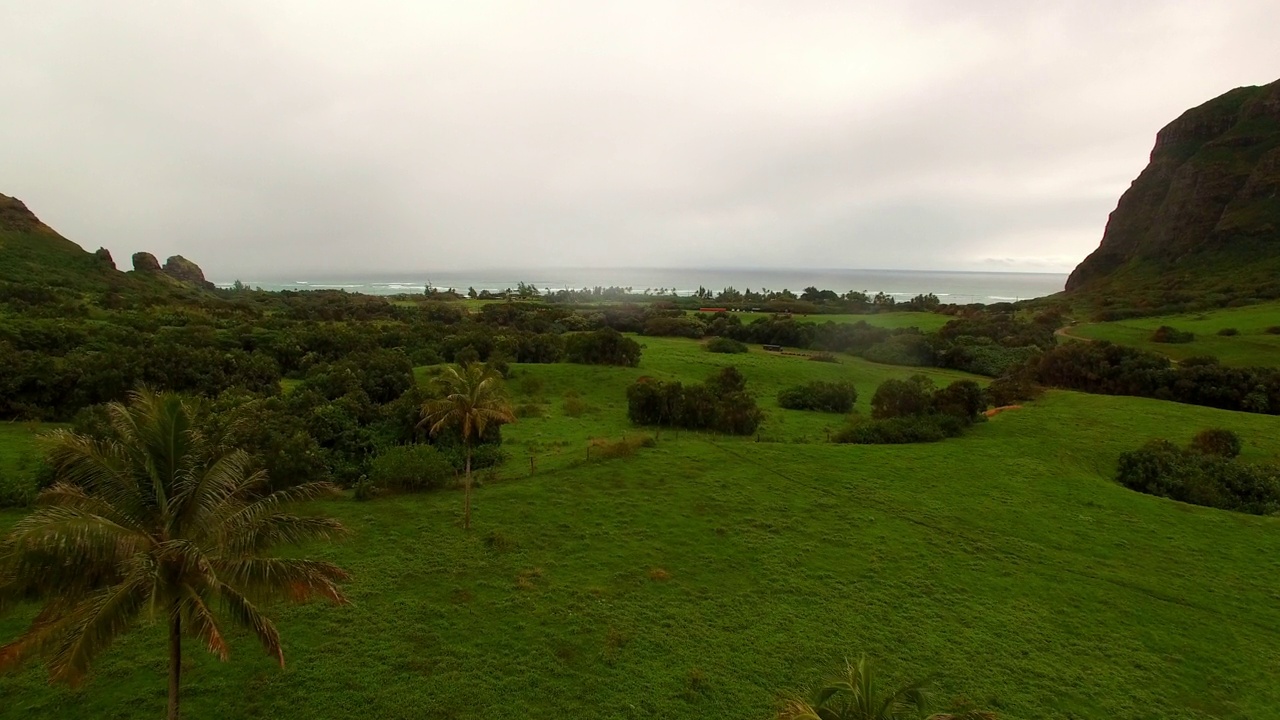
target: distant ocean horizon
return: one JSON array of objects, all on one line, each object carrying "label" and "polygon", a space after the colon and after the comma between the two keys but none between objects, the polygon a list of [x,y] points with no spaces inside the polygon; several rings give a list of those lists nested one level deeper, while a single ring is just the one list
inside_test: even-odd
[{"label": "distant ocean horizon", "polygon": [[[495,270],[342,274],[320,274],[242,280],[244,285],[271,291],[336,289],[374,295],[422,294],[429,285],[438,289],[502,291],[524,281],[544,290],[579,289],[597,287],[629,287],[636,292],[663,290],[687,297],[703,287],[716,293],[725,288],[778,291],[788,289],[798,294],[809,285],[842,293],[852,290],[874,294],[882,292],[902,301],[923,293],[934,293],[942,302],[959,304],[1009,302],[1045,296],[1061,291],[1068,275],[1061,273],[985,272],[837,269],[807,270],[737,269],[583,268],[579,269]],[[232,281],[216,282],[221,287],[231,287]]]}]

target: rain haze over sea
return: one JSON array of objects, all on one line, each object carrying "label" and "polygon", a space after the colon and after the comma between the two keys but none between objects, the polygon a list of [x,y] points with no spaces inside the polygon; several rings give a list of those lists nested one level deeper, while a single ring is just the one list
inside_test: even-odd
[{"label": "rain haze over sea", "polygon": [[[703,287],[716,293],[725,288],[778,291],[788,289],[798,294],[810,286],[843,293],[852,289],[873,294],[883,292],[903,301],[921,293],[934,293],[942,302],[959,304],[1007,302],[1040,297],[1061,291],[1067,275],[1054,273],[973,272],[820,269],[808,270],[706,269],[583,269],[544,270],[424,271],[375,274],[315,276],[288,278],[241,278],[245,286],[273,290],[341,289],[351,292],[380,295],[420,294],[429,286],[439,289],[502,291],[524,281],[544,290],[578,289],[596,287],[629,287],[635,292],[663,290],[685,296]],[[232,282],[222,278],[220,285],[229,286]]]}]

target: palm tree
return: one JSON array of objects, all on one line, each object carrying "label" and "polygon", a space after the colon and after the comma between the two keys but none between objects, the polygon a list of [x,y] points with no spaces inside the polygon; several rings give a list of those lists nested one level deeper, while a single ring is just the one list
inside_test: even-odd
[{"label": "palm tree", "polygon": [[459,427],[465,448],[464,511],[464,528],[470,528],[472,475],[472,451],[475,440],[482,438],[489,427],[515,422],[515,417],[506,396],[501,377],[491,369],[477,363],[469,363],[460,370],[450,366],[438,381],[445,392],[445,397],[429,400],[423,404],[423,419],[420,424],[428,426],[430,434],[434,436],[447,427]]},{"label": "palm tree", "polygon": [[336,520],[285,514],[286,503],[313,498],[334,489],[326,483],[311,483],[267,494],[265,473],[253,470],[250,456],[203,433],[199,407],[177,395],[139,391],[128,402],[108,405],[111,433],[101,438],[57,430],[48,440],[48,458],[58,481],[39,495],[37,509],[15,526],[0,546],[0,612],[24,600],[39,599],[44,605],[26,633],[0,649],[0,671],[39,655],[47,661],[53,680],[75,683],[83,679],[95,657],[142,619],[160,619],[168,625],[169,657],[168,719],[178,718],[183,635],[197,640],[220,659],[226,660],[229,650],[219,622],[224,620],[245,627],[283,667],[280,633],[257,605],[274,597],[300,601],[313,597],[346,602],[337,584],[348,575],[328,562],[270,557],[270,548],[337,536],[346,531]]},{"label": "palm tree", "polygon": [[[906,720],[910,718],[925,718],[931,702],[926,679],[912,683],[885,695],[877,685],[872,667],[863,655],[856,663],[847,661],[844,673],[828,682],[807,698],[794,698],[787,700],[777,716],[778,720]],[[991,720],[995,717],[992,713],[976,710],[965,710],[958,713],[944,713],[928,715],[926,720]]]}]

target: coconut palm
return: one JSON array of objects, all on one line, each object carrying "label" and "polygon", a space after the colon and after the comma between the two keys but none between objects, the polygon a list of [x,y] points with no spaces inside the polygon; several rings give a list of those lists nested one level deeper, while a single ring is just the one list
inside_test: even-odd
[{"label": "coconut palm", "polygon": [[[871,664],[862,656],[856,663],[847,661],[844,673],[828,682],[807,698],[794,698],[787,700],[777,716],[778,720],[906,720],[912,718],[926,718],[931,702],[926,679],[912,683],[887,694],[878,687]],[[995,715],[983,711],[965,710],[958,714],[942,713],[927,716],[928,720],[991,720]]]},{"label": "coconut palm", "polygon": [[328,484],[312,483],[268,494],[265,473],[253,470],[250,456],[202,433],[199,407],[179,396],[142,391],[131,396],[129,404],[109,404],[110,431],[105,438],[55,431],[48,440],[48,458],[57,482],[39,495],[37,510],[16,524],[0,546],[0,611],[32,598],[44,604],[29,629],[16,640],[0,648],[0,670],[34,657],[46,659],[53,680],[76,683],[85,677],[94,659],[140,620],[159,620],[167,625],[169,656],[168,718],[178,718],[183,636],[193,638],[222,660],[229,656],[222,625],[230,623],[246,628],[283,667],[284,660],[279,633],[259,604],[275,598],[300,601],[313,597],[345,602],[337,583],[347,577],[344,571],[326,562],[269,556],[270,548],[340,535],[345,529],[333,519],[286,514],[284,505],[333,490]]},{"label": "coconut palm", "polygon": [[427,426],[432,437],[447,428],[455,427],[460,430],[465,449],[464,504],[464,528],[470,528],[472,475],[472,453],[474,442],[483,436],[488,428],[514,422],[516,418],[508,401],[500,375],[479,363],[469,363],[458,369],[450,366],[438,380],[445,394],[442,398],[429,400],[423,404],[423,419],[420,424]]}]

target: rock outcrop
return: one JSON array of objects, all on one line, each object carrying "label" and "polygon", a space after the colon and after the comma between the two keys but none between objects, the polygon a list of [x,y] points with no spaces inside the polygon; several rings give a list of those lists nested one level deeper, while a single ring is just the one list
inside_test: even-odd
[{"label": "rock outcrop", "polygon": [[[1261,270],[1235,278],[1234,285],[1222,279],[1235,267],[1280,266],[1280,80],[1264,86],[1238,88],[1182,114],[1158,133],[1149,164],[1121,197],[1109,219],[1100,246],[1075,269],[1065,285],[1068,292],[1112,287],[1128,291],[1140,285],[1166,293],[1166,301],[1190,296],[1193,290],[1234,293],[1238,297],[1267,296],[1271,289],[1261,292],[1258,285],[1267,283]],[[1223,277],[1207,282],[1212,273]]]},{"label": "rock outcrop", "polygon": [[104,247],[100,247],[94,254],[95,258],[104,265],[114,270],[116,267],[110,251]]},{"label": "rock outcrop", "polygon": [[205,279],[203,272],[197,264],[179,255],[175,255],[168,258],[163,268],[164,273],[177,280],[208,289],[214,289],[215,285]]},{"label": "rock outcrop", "polygon": [[152,274],[161,272],[161,267],[156,257],[152,254],[148,252],[137,252],[132,255],[132,265],[135,272]]}]

